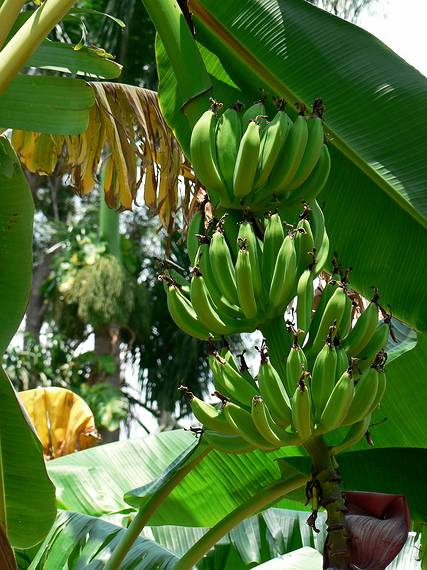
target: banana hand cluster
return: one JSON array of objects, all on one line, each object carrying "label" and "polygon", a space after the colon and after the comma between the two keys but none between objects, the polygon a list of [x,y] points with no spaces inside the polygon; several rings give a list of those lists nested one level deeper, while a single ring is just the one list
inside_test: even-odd
[{"label": "banana hand cluster", "polygon": [[[385,364],[386,356],[384,349],[388,339],[389,323],[386,314],[383,322],[378,322],[377,294],[352,327],[353,319],[346,316],[353,309],[345,282],[330,282],[325,289],[302,348],[299,340],[302,336],[302,330],[290,327],[294,340],[286,358],[286,374],[282,378],[269,359],[265,342],[260,350],[261,362],[257,377],[253,378],[244,366],[240,371],[228,347],[219,352],[212,349],[209,361],[216,391],[222,402],[219,408],[192,398],[191,409],[206,431],[206,438],[215,449],[229,453],[244,453],[254,449],[269,451],[288,445],[301,445],[315,436],[327,434],[343,427],[349,428],[343,440],[332,449],[335,454],[357,443],[367,431],[372,414],[380,404],[386,388]],[[349,321],[350,325],[340,328],[343,321]],[[338,331],[344,331],[343,339]]]},{"label": "banana hand cluster", "polygon": [[186,333],[200,339],[216,338],[242,332],[252,332],[266,320],[284,313],[287,306],[295,295],[303,274],[308,276],[304,294],[311,298],[313,280],[320,269],[316,258],[327,256],[329,245],[325,229],[323,214],[315,200],[310,207],[306,206],[296,227],[287,227],[285,233],[283,221],[278,213],[268,213],[262,221],[256,218],[236,220],[226,216],[213,228],[205,230],[203,216],[200,211],[196,212],[189,225],[187,244],[190,260],[193,266],[191,282],[172,274],[164,276],[170,314],[177,325]]},{"label": "banana hand cluster", "polygon": [[245,367],[239,370],[236,361],[227,347],[219,352],[214,349],[209,357],[209,365],[213,374],[216,395],[221,399],[221,404],[217,406],[202,401],[186,390],[186,394],[190,399],[190,405],[195,416],[203,426],[206,439],[215,449],[228,453],[244,453],[256,449],[270,451],[288,445],[298,445],[302,442],[292,427],[291,404],[280,378],[267,357],[263,356],[261,367],[256,381]]},{"label": "banana hand cluster", "polygon": [[302,113],[293,122],[285,111],[283,100],[277,100],[277,114],[269,122],[264,104],[258,101],[243,113],[239,105],[227,109],[218,117],[220,104],[213,102],[212,108],[203,114],[193,128],[190,145],[191,160],[195,173],[207,190],[214,204],[227,208],[241,209],[242,205],[256,211],[266,209],[269,204],[288,206],[315,199],[325,185],[330,172],[330,158],[328,149],[324,142],[324,135],[322,121],[323,106],[320,100],[315,101],[312,114],[307,117]]}]

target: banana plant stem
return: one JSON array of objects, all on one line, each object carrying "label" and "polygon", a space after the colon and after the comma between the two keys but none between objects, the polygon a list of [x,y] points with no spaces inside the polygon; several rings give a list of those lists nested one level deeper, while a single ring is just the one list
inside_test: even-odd
[{"label": "banana plant stem", "polygon": [[286,328],[283,316],[279,316],[266,322],[260,329],[266,341],[268,350],[268,354],[272,364],[279,374],[282,379],[285,379],[286,357],[289,352],[291,344],[291,337]]},{"label": "banana plant stem", "polygon": [[0,94],[3,93],[13,79],[39,45],[47,35],[54,27],[66,14],[76,0],[50,0],[43,3],[28,19],[19,29],[6,45],[0,52]]},{"label": "banana plant stem", "polygon": [[21,9],[26,2],[26,0],[4,0],[3,4],[0,7],[0,49],[4,44],[10,31],[12,28],[19,14]]},{"label": "banana plant stem", "polygon": [[210,107],[209,96],[212,88],[212,84],[201,55],[185,18],[176,0],[143,0],[144,5],[162,41],[176,78],[179,92],[183,101],[182,109],[186,115],[192,127],[203,112]]},{"label": "banana plant stem", "polygon": [[104,566],[104,570],[119,570],[122,562],[132,545],[140,534],[150,518],[161,504],[184,477],[213,449],[209,447],[197,455],[193,461],[191,461],[176,473],[174,477],[167,482],[158,492],[154,493],[151,497],[140,509],[129,526],[123,534],[121,539],[111,556]]},{"label": "banana plant stem", "polygon": [[200,559],[226,534],[239,523],[244,519],[252,515],[276,501],[292,491],[306,484],[308,477],[302,474],[300,474],[284,481],[280,481],[263,489],[257,494],[231,512],[214,526],[183,555],[174,566],[174,570],[191,570]]},{"label": "banana plant stem", "polygon": [[328,537],[325,546],[325,552],[328,558],[328,568],[334,568],[334,570],[348,570],[351,560],[349,536],[346,526],[346,520],[345,516],[347,511],[340,487],[340,478],[336,470],[336,465],[328,447],[322,437],[315,437],[303,444],[311,456],[313,461],[313,475],[320,484],[321,490],[320,504],[324,507],[327,512]]}]

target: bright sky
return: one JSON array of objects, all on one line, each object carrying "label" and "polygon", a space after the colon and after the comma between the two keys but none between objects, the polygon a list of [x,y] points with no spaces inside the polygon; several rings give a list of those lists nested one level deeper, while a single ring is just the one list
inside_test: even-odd
[{"label": "bright sky", "polygon": [[379,0],[370,8],[366,9],[359,17],[358,25],[376,36],[386,44],[405,60],[427,76],[427,32],[426,28],[427,18],[427,0]]}]

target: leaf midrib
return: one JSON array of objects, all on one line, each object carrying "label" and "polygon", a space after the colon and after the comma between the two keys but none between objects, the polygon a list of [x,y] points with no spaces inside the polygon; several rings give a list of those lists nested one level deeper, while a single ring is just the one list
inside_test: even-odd
[{"label": "leaf midrib", "polygon": [[[298,111],[296,104],[303,102],[309,107],[309,102],[305,102],[303,98],[298,96],[292,90],[273,74],[244,46],[197,0],[189,0],[190,10],[201,20],[206,27],[243,61],[245,65],[259,76],[264,82],[270,86],[275,93],[286,96],[287,104],[291,105],[297,113]],[[365,174],[420,225],[427,229],[427,219],[420,213],[399,193],[395,187],[373,168],[324,121],[324,130],[329,143],[334,145],[338,150]]]}]

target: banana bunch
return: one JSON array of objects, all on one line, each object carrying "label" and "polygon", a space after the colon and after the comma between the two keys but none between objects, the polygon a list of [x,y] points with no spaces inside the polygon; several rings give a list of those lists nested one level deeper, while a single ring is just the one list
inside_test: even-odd
[{"label": "banana bunch", "polygon": [[224,348],[220,351],[212,350],[208,360],[213,376],[216,393],[222,403],[218,406],[204,402],[189,392],[185,391],[190,400],[190,406],[195,416],[203,426],[204,436],[212,447],[225,453],[244,453],[257,449],[271,451],[287,445],[299,445],[302,441],[292,428],[291,405],[281,379],[263,352],[260,370],[256,381],[251,375],[246,366],[239,367],[228,348]]},{"label": "banana bunch", "polygon": [[263,221],[225,216],[214,226],[206,230],[202,210],[197,211],[190,222],[187,239],[187,248],[193,269],[190,283],[175,273],[163,275],[170,313],[177,326],[190,335],[203,340],[244,332],[252,332],[266,320],[283,314],[291,300],[296,295],[300,277],[306,272],[311,283],[320,270],[329,248],[329,242],[325,229],[323,213],[315,200],[310,207],[306,204],[297,225],[285,233],[284,224],[279,213],[268,213]]},{"label": "banana bunch", "polygon": [[[305,338],[300,329],[289,326],[293,341],[286,359],[286,373],[282,377],[269,360],[265,342],[260,350],[261,362],[257,377],[253,378],[245,365],[239,368],[229,349],[211,350],[209,365],[213,375],[215,389],[222,402],[220,408],[194,398],[190,401],[193,412],[204,427],[206,439],[214,448],[227,453],[244,453],[254,449],[269,451],[288,445],[302,445],[313,437],[327,434],[344,427],[349,428],[342,441],[333,448],[334,455],[357,443],[367,431],[372,414],[380,404],[386,388],[385,366],[387,357],[384,350],[389,334],[390,316],[385,313],[383,322],[378,321],[379,306],[377,293],[353,325],[352,312],[353,308],[346,282],[331,280],[325,289],[319,304],[309,324],[309,334]],[[302,346],[300,338],[305,339]]]},{"label": "banana bunch", "polygon": [[239,104],[226,110],[218,117],[218,110],[222,105],[212,100],[212,107],[202,115],[193,128],[190,144],[191,161],[197,177],[206,188],[214,204],[227,208],[241,209],[243,205],[254,211],[265,210],[269,204],[287,206],[315,199],[326,183],[330,169],[330,158],[328,149],[325,144],[322,120],[323,104],[319,99],[314,102],[312,114],[306,117],[303,109],[293,122],[285,111],[283,100],[276,100],[277,114],[268,122],[264,102],[257,102],[243,113]]},{"label": "banana bunch", "polygon": [[[315,312],[313,312],[313,284],[308,269],[302,275],[298,284],[297,305],[296,310],[298,329],[290,327],[294,339],[287,358],[285,384],[288,394],[292,399],[293,427],[304,442],[312,436],[330,433],[342,426],[349,426],[349,430],[343,441],[333,449],[336,454],[357,442],[366,433],[371,415],[381,402],[386,386],[386,377],[384,371],[386,356],[384,349],[388,340],[391,318],[378,303],[378,292],[354,323],[354,309],[347,283],[347,275],[341,280],[331,279],[323,292]],[[383,322],[378,321],[379,311],[383,314]]]}]

